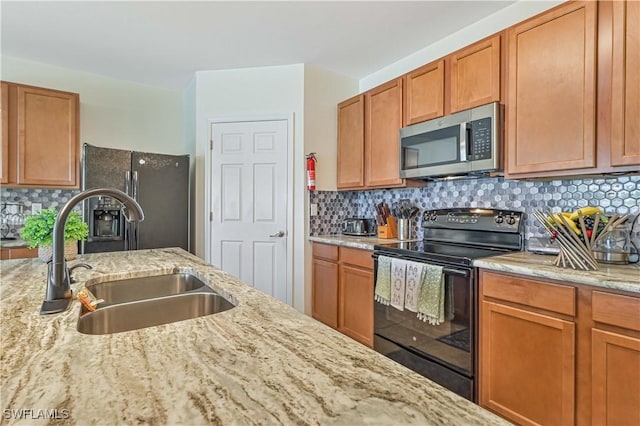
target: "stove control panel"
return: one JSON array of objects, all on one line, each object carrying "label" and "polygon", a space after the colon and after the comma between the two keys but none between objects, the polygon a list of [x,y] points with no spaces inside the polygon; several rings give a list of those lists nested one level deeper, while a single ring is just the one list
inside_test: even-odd
[{"label": "stove control panel", "polygon": [[455,208],[451,209],[428,210],[424,212],[422,218],[422,228],[441,228],[471,230],[509,232],[519,232],[523,223],[524,213],[518,211],[476,208]]}]

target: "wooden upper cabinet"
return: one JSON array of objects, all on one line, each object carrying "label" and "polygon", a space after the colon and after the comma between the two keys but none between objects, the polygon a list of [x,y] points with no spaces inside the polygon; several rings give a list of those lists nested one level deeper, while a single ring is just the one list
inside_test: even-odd
[{"label": "wooden upper cabinet", "polygon": [[450,66],[450,112],[452,113],[493,102],[500,101],[501,75],[501,36],[497,35],[490,38],[474,44],[459,51],[449,56]]},{"label": "wooden upper cabinet", "polygon": [[365,185],[369,187],[385,187],[402,186],[404,182],[399,176],[399,131],[402,126],[403,78],[398,78],[365,93]]},{"label": "wooden upper cabinet", "polygon": [[0,167],[1,167],[0,175],[1,175],[0,183],[4,184],[8,183],[9,176],[8,165],[9,151],[8,153],[9,141],[9,100],[9,87],[7,83],[3,82],[1,84],[1,119],[2,135],[1,161]]},{"label": "wooden upper cabinet", "polygon": [[337,188],[342,189],[361,188],[365,185],[364,178],[364,95],[359,95],[338,104],[338,117]]},{"label": "wooden upper cabinet", "polygon": [[611,165],[617,166],[640,165],[640,21],[640,2],[634,1],[616,1],[611,3],[612,7],[613,27],[612,100]]},{"label": "wooden upper cabinet", "polygon": [[508,29],[508,100],[506,108],[507,122],[507,157],[506,174],[518,177],[539,172],[560,171],[595,167],[596,133],[596,18],[597,2],[568,2],[547,12]]},{"label": "wooden upper cabinet", "polygon": [[445,61],[440,60],[421,67],[407,74],[403,78],[404,100],[404,125],[406,126],[444,115],[444,83]]},{"label": "wooden upper cabinet", "polygon": [[78,128],[78,94],[23,86],[18,86],[16,95],[17,117],[16,183],[28,185],[65,186],[78,186],[79,149]]}]

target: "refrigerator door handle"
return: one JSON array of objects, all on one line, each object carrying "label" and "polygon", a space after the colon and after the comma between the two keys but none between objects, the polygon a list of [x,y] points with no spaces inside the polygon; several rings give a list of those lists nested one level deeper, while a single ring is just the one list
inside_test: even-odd
[{"label": "refrigerator door handle", "polygon": [[132,193],[131,195],[137,202],[138,194],[138,183],[139,185],[138,178],[138,173],[137,171],[133,171],[132,189]]},{"label": "refrigerator door handle", "polygon": [[130,190],[131,176],[130,171],[125,171],[125,176],[124,185],[125,190],[124,192],[128,195],[132,195],[130,194]]}]

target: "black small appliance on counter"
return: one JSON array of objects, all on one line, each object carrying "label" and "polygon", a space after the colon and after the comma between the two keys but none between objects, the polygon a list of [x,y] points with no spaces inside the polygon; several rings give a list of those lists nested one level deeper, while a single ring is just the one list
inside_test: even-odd
[{"label": "black small appliance on counter", "polygon": [[352,236],[373,236],[377,235],[377,227],[376,223],[374,219],[366,218],[348,218],[343,221],[342,228],[342,234]]}]

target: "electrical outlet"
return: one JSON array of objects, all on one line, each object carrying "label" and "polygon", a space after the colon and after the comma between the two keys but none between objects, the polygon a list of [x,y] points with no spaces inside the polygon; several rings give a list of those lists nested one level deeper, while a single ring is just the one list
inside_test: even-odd
[{"label": "electrical outlet", "polygon": [[31,214],[34,215],[38,214],[42,209],[42,203],[32,203],[31,206]]},{"label": "electrical outlet", "polygon": [[311,203],[310,206],[310,216],[317,216],[318,214],[318,204],[314,203]]}]

